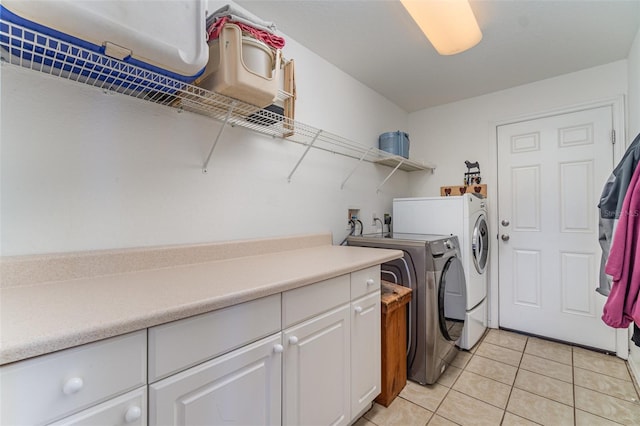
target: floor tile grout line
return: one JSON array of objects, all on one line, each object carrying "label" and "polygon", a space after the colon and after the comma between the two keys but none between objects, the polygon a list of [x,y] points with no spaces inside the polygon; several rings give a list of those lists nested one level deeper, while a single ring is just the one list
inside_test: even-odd
[{"label": "floor tile grout line", "polygon": [[[489,377],[484,376],[475,372],[468,370],[467,369],[472,359],[476,356],[484,358],[475,351],[462,369],[461,373],[456,378],[442,400],[438,406],[438,409],[450,391],[454,390],[459,393],[491,406],[497,408],[502,411],[500,423],[503,421],[506,410],[508,403],[509,398],[507,398],[507,403],[504,408],[495,405],[489,402],[480,399],[456,389],[454,389],[454,385],[457,383],[461,376],[465,371],[493,381],[497,383],[504,384],[504,383]],[[484,342],[484,338],[476,344],[479,345]],[[509,395],[510,396],[513,385],[511,385]]]},{"label": "floor tile grout line", "polygon": [[573,349],[571,349],[571,379],[573,382],[571,388],[571,393],[573,396],[573,424],[576,426],[578,425],[578,407],[576,407],[576,371],[575,353]]},{"label": "floor tile grout line", "polygon": [[[575,397],[573,398],[574,402],[573,403],[574,405],[570,405],[558,400],[550,398],[547,396],[541,395],[537,393],[527,389],[523,389],[519,387],[516,387],[514,383],[513,388],[517,389],[520,391],[526,392],[531,394],[545,399],[565,406],[573,408],[575,407]],[[573,390],[574,386],[572,383],[572,394],[574,393]],[[523,371],[527,371],[529,370],[525,370]],[[569,382],[565,382],[563,383],[567,383]]]},{"label": "floor tile grout line", "polygon": [[621,401],[636,405],[638,405],[639,410],[640,409],[640,405],[637,400],[636,402],[617,397],[617,396],[605,393],[598,390],[579,385],[574,384],[574,388],[577,387],[603,395],[609,397],[614,398]]},{"label": "floor tile grout line", "polygon": [[520,361],[517,368],[515,377],[510,389],[509,395],[507,399],[507,404],[504,411],[503,419],[507,412],[514,415],[537,424],[539,424],[533,420],[518,414],[512,413],[508,411],[509,403],[511,399],[513,392],[516,388],[515,384],[519,373],[521,368],[522,360],[524,356],[529,340],[527,336],[520,359]]},{"label": "floor tile grout line", "polygon": [[631,379],[637,395],[639,396],[639,401],[640,399],[640,383],[637,381],[633,371],[632,370],[630,364],[627,359],[626,365],[628,373]]},{"label": "floor tile grout line", "polygon": [[604,373],[600,371],[597,371],[592,369],[580,367],[576,367],[574,364],[573,368],[576,369],[576,368],[582,370],[598,374],[611,378],[626,382],[632,383],[633,382],[633,378],[632,377],[630,372],[629,374],[629,380],[623,379],[619,377]]},{"label": "floor tile grout line", "polygon": [[[437,411],[446,397],[452,389],[453,388],[446,388],[448,389],[442,399],[438,404],[435,410],[433,411],[414,402],[406,398],[399,395],[397,396],[408,402],[412,404],[428,411],[432,413],[432,415],[427,422],[427,425],[432,420],[434,416],[439,415],[437,416],[442,417],[456,424],[456,425],[460,425],[459,424],[445,416],[441,414],[437,414]],[[445,387],[447,386],[441,385]]]},{"label": "floor tile grout line", "polygon": [[[522,352],[520,352],[520,359],[517,367],[516,368],[516,373],[513,382],[511,383],[505,406],[502,415],[500,423],[501,425],[504,421],[504,419],[508,410],[509,403],[511,398],[519,370],[520,370],[520,365],[522,362],[523,355],[527,345],[529,338],[525,336],[524,345],[522,349]],[[513,413],[509,413],[524,419],[529,420],[521,416],[519,416]],[[484,338],[483,341],[484,343]],[[501,383],[503,382],[498,382]]]},{"label": "floor tile grout line", "polygon": [[[576,408],[575,411],[581,411],[589,414],[602,419],[606,420],[615,424],[615,425],[626,426],[622,423],[620,423],[610,418],[604,417],[598,414],[593,413],[586,410]],[[577,418],[575,418],[575,423],[577,426]]]},{"label": "floor tile grout line", "polygon": [[[567,406],[569,405],[564,403],[530,391],[516,387],[516,382],[518,375],[521,370],[525,371],[545,377],[548,377],[554,379],[553,377],[548,376],[522,368],[522,361],[526,352],[527,347],[529,344],[530,339],[527,337],[522,353],[518,367],[517,366],[516,377],[512,385],[508,400],[509,403],[514,389],[518,389],[520,391],[526,392],[548,400],[554,402]],[[524,416],[508,411],[508,402],[505,408],[505,416],[507,412],[511,414],[537,424],[540,424],[534,420]],[[575,400],[574,402],[574,406],[570,406],[573,410],[573,414],[574,426],[576,421],[575,412]],[[568,382],[558,379],[555,379],[564,383],[568,383]],[[570,382],[572,390],[573,395],[573,383]],[[536,356],[530,353],[527,355]],[[540,358],[545,359],[547,358],[541,357],[537,357]]]},{"label": "floor tile grout line", "polygon": [[411,404],[418,407],[431,413],[431,415],[428,420],[427,423],[427,425],[436,414],[436,410],[433,411],[417,403],[399,395],[398,396],[398,397]]}]

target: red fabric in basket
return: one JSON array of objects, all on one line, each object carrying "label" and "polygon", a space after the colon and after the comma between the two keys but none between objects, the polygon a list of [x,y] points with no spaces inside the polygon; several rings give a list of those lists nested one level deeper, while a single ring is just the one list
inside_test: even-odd
[{"label": "red fabric in basket", "polygon": [[215,21],[207,30],[208,40],[213,40],[219,37],[221,31],[225,23],[229,22],[238,26],[242,31],[250,34],[255,38],[263,42],[274,49],[282,49],[285,44],[285,39],[267,31],[261,30],[240,22],[232,21],[226,16]]}]

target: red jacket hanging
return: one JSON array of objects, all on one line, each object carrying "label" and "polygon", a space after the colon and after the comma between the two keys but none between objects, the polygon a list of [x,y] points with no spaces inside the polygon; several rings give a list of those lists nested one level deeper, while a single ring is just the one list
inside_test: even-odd
[{"label": "red jacket hanging", "polygon": [[640,295],[640,250],[638,250],[640,241],[640,167],[636,167],[625,196],[622,211],[615,232],[605,272],[613,277],[613,284],[607,300],[604,306],[602,319],[608,325],[615,328],[626,328],[632,322],[640,323],[640,304],[638,300]]}]

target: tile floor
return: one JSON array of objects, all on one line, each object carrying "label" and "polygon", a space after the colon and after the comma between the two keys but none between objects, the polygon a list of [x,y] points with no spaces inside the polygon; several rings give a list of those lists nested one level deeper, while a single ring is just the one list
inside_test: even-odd
[{"label": "tile floor", "polygon": [[435,385],[422,386],[409,381],[399,396],[386,408],[376,403],[354,426],[429,425],[554,425],[640,425],[640,404],[638,394],[625,362],[613,356],[506,331],[491,329],[471,351],[461,351]]}]

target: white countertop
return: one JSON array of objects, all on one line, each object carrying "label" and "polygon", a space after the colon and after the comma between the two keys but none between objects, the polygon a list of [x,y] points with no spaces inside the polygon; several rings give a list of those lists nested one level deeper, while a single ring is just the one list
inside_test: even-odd
[{"label": "white countertop", "polygon": [[[23,262],[34,275],[45,275],[46,269],[56,270],[56,263],[77,262],[65,273],[72,278],[41,282],[22,278],[20,285],[4,282],[0,291],[0,365],[134,331],[218,309],[313,283],[382,263],[402,256],[402,251],[331,245],[330,235],[319,235],[280,239],[219,243],[214,244],[216,253],[208,260],[198,259],[196,263],[190,263],[189,254],[202,249],[203,244],[193,248],[180,246],[181,263],[159,267],[157,261],[152,268],[107,274],[104,270],[97,276],[76,276],[82,254],[57,255],[54,262],[41,256],[33,261],[39,268],[19,258],[3,259],[3,268],[10,272],[12,264]],[[157,255],[152,248],[118,254],[118,262],[131,264],[130,259],[151,253],[152,257]],[[93,252],[90,261],[99,264],[101,259],[108,263],[113,261],[111,251],[106,258],[99,252]]]}]

